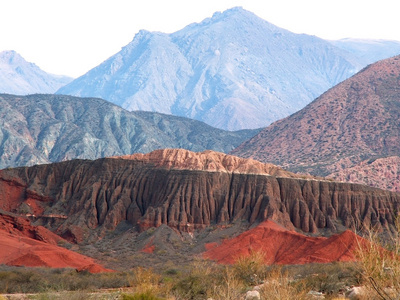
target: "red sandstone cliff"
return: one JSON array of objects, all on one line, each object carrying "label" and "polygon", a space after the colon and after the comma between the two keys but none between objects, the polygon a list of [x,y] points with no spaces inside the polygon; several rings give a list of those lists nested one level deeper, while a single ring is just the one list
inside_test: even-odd
[{"label": "red sandstone cliff", "polygon": [[334,232],[343,228],[358,228],[363,225],[377,225],[387,229],[393,222],[394,214],[399,210],[400,194],[355,184],[294,178],[280,177],[258,174],[215,172],[157,167],[145,160],[113,158],[90,161],[75,160],[66,162],[0,171],[0,189],[6,191],[9,187],[13,192],[0,194],[0,203],[5,203],[13,211],[18,212],[27,199],[37,207],[41,207],[43,213],[35,217],[39,222],[69,240],[78,242],[89,237],[83,234],[83,229],[96,230],[97,236],[108,230],[114,230],[120,222],[126,221],[143,229],[164,224],[182,231],[191,231],[203,228],[213,224],[224,224],[242,220],[252,223],[272,219],[289,228],[297,228],[305,232],[315,233],[322,229],[329,229]]}]

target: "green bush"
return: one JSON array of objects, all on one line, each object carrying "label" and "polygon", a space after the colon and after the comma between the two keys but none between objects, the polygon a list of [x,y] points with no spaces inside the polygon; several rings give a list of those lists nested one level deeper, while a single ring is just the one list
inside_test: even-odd
[{"label": "green bush", "polygon": [[136,293],[132,295],[126,294],[122,294],[122,300],[163,300],[163,298],[159,298],[153,294],[149,291],[142,293]]}]

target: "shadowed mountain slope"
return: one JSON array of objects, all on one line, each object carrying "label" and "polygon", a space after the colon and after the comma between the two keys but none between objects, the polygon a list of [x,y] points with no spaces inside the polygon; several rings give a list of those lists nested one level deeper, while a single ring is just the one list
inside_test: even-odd
[{"label": "shadowed mountain slope", "polygon": [[255,130],[247,130],[236,132],[229,132],[214,128],[201,122],[184,118],[148,112],[129,112],[104,100],[100,99],[55,95],[41,95],[17,96],[0,94],[0,168],[46,163],[77,158],[93,159],[106,156],[130,154],[137,152],[147,152],[161,148],[184,148],[196,151],[201,151],[208,149],[224,152],[229,152],[245,140],[256,134]]}]

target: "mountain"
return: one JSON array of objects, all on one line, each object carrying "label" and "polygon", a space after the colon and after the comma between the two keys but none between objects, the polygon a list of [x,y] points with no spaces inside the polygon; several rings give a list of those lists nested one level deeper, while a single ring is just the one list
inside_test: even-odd
[{"label": "mountain", "polygon": [[247,11],[241,8],[234,8],[221,13],[216,13],[210,18],[198,23],[192,24],[172,34],[142,31],[135,35],[134,39],[119,52],[101,64],[57,91],[58,94],[66,94],[78,96],[100,97],[130,110],[156,111],[196,119],[218,128],[232,130],[263,127],[300,109],[329,88],[354,74],[364,66],[356,56],[314,36],[293,33],[275,26]]},{"label": "mountain", "polygon": [[[380,165],[372,163],[378,159],[400,156],[400,59],[400,55],[392,58],[380,61],[365,68],[357,74],[329,90],[303,109],[296,113],[265,128],[257,135],[237,148],[232,153],[244,157],[251,157],[258,160],[278,164],[292,171],[308,172],[314,175],[325,176],[333,173],[342,174],[346,173],[345,169],[352,168],[360,164],[364,166],[364,171],[360,173],[365,175],[363,180],[359,181],[368,184],[372,178],[378,179],[375,184],[383,183],[382,188],[386,184],[386,188],[398,189],[400,185],[397,177],[398,159],[385,160],[390,164],[394,162],[395,166],[383,165],[380,159]],[[368,178],[373,173],[383,175],[374,177]],[[387,173],[394,173],[387,178]],[[370,174],[366,171],[370,167]],[[395,180],[389,183],[391,179]]]},{"label": "mountain", "polygon": [[0,53],[0,93],[5,93],[22,95],[38,93],[54,93],[61,87],[71,82],[74,79],[64,76],[60,76],[49,74],[39,68],[39,67],[32,63],[27,62],[24,58],[14,51],[4,51]]},{"label": "mountain", "polygon": [[247,130],[235,132],[229,132],[214,128],[201,122],[184,118],[149,112],[129,112],[104,100],[100,99],[55,95],[40,95],[18,96],[2,94],[0,98],[0,168],[16,166],[22,166],[66,160],[76,158],[92,159],[107,156],[130,154],[137,152],[147,152],[161,148],[184,148],[196,151],[211,149],[222,152],[229,152],[242,142],[256,134],[257,130]]},{"label": "mountain", "polygon": [[[98,258],[110,269],[126,269],[138,264],[146,264],[157,259],[164,265],[170,259],[183,263],[195,255],[205,252],[207,244],[220,242],[228,237],[234,237],[266,221],[271,220],[289,230],[301,232],[300,241],[311,242],[303,235],[307,233],[317,236],[342,232],[347,229],[361,230],[365,225],[388,230],[393,226],[396,212],[400,204],[400,194],[361,185],[308,178],[300,178],[291,173],[272,175],[281,168],[215,152],[194,153],[180,149],[169,150],[158,150],[152,153],[125,158],[105,158],[94,160],[75,160],[36,166],[0,170],[0,209],[21,217],[29,218],[34,226],[42,226],[78,247],[83,254]],[[332,239],[318,245],[321,252],[324,245],[332,251],[332,247],[344,247],[341,242],[332,245]],[[304,253],[304,248],[292,248],[292,260],[298,252]],[[272,232],[270,238],[280,238],[277,233]],[[309,262],[315,262],[317,258],[309,257]]]},{"label": "mountain", "polygon": [[376,62],[380,60],[396,56],[400,54],[400,41],[388,40],[361,39],[347,38],[343,39],[330,41],[335,46],[352,53],[363,60],[366,65]]}]

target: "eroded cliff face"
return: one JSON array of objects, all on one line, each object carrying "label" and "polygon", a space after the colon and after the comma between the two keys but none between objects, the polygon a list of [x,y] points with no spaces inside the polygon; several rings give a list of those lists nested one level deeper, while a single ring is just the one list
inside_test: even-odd
[{"label": "eroded cliff face", "polygon": [[0,203],[19,203],[9,208],[14,211],[21,210],[21,205],[26,204],[24,208],[41,207],[41,211],[35,215],[36,224],[44,225],[70,241],[78,242],[96,236],[103,236],[107,231],[116,229],[121,222],[129,222],[142,230],[164,224],[181,231],[191,232],[215,224],[224,224],[240,221],[255,223],[271,219],[289,229],[297,228],[307,233],[316,233],[323,229],[328,229],[333,232],[340,231],[345,228],[358,229],[363,225],[374,225],[389,229],[400,206],[400,194],[361,185],[311,179],[278,177],[262,174],[253,174],[230,172],[217,172],[157,167],[153,163],[146,161],[114,158],[91,161],[87,160],[77,160],[53,164],[0,171],[0,189],[4,191],[12,187],[13,183],[18,182],[18,192],[0,194]]}]

